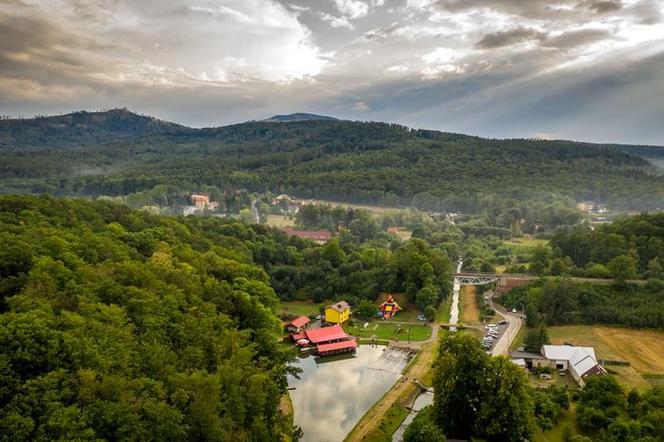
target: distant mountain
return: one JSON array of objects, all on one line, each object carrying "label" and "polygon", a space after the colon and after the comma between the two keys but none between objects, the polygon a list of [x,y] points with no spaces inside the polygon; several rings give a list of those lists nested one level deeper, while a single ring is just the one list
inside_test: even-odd
[{"label": "distant mountain", "polygon": [[334,117],[320,115],[307,113],[293,113],[286,115],[276,115],[270,118],[260,121],[264,122],[277,123],[287,122],[310,121],[341,121]]},{"label": "distant mountain", "polygon": [[[485,210],[489,205],[511,207],[518,201],[589,200],[603,202],[614,208],[637,210],[660,207],[664,197],[664,177],[654,168],[658,163],[651,159],[660,149],[640,146],[583,143],[563,140],[493,139],[429,130],[418,130],[395,124],[338,120],[319,116],[315,119],[297,120],[302,114],[269,118],[290,124],[278,124],[268,121],[255,121],[214,128],[193,129],[134,114],[123,109],[101,113],[82,112],[60,117],[0,121],[1,156],[0,167],[0,193],[47,193],[72,196],[131,195],[134,205],[170,205],[188,191],[197,191],[207,186],[232,193],[240,189],[256,192],[288,193],[302,197],[361,203],[376,203],[387,206],[413,206],[425,210],[470,213]],[[512,214],[517,220],[524,217],[516,208]]]},{"label": "distant mountain", "polygon": [[0,147],[59,147],[77,145],[86,145],[118,141],[131,138],[164,133],[172,133],[188,129],[183,126],[160,120],[153,117],[139,115],[124,109],[114,109],[109,111],[99,112],[89,112],[83,111],[57,116],[39,117],[28,119],[12,119],[0,120]]}]

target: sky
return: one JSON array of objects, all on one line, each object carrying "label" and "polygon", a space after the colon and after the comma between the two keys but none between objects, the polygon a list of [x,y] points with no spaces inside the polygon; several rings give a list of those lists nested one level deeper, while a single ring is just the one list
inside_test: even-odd
[{"label": "sky", "polygon": [[347,119],[396,122],[410,126],[494,137],[535,137],[664,145],[664,0],[0,0],[0,115],[25,117],[121,107],[194,127],[216,126],[295,112],[313,112]]}]

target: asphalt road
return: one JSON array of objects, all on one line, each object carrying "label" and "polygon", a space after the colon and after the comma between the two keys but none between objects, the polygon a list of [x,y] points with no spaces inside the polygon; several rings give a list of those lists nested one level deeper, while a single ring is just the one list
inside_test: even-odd
[{"label": "asphalt road", "polygon": [[522,314],[509,312],[501,306],[493,303],[491,299],[491,307],[499,313],[509,322],[505,331],[501,335],[493,348],[492,353],[493,356],[502,355],[508,355],[509,353],[510,346],[518,333],[523,324]]}]

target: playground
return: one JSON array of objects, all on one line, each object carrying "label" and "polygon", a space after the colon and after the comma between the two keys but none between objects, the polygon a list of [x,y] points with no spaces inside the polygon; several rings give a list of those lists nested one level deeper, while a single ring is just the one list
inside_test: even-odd
[{"label": "playground", "polygon": [[386,301],[382,303],[378,306],[378,315],[383,319],[388,320],[393,318],[398,312],[402,310],[400,306],[394,299],[390,293],[387,297]]}]

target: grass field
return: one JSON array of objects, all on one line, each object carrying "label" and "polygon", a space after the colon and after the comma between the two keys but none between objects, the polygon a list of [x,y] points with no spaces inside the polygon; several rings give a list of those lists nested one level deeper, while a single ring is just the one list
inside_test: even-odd
[{"label": "grass field", "polygon": [[291,227],[295,225],[294,220],[289,219],[285,216],[281,215],[273,215],[268,215],[267,224],[273,227],[281,228],[282,227]]},{"label": "grass field", "polygon": [[450,317],[450,311],[452,300],[452,294],[447,299],[442,302],[438,308],[437,313],[436,320],[441,323],[449,323]]},{"label": "grass field", "polygon": [[525,236],[521,238],[514,238],[510,240],[504,241],[503,244],[507,246],[512,250],[514,254],[519,254],[530,255],[535,247],[549,244],[547,240],[533,238],[529,236]]},{"label": "grass field", "polygon": [[413,325],[394,323],[389,323],[385,321],[380,320],[369,322],[365,329],[364,322],[360,323],[357,320],[353,326],[344,326],[345,330],[351,335],[362,338],[370,338],[375,335],[377,339],[383,339],[405,341],[409,340],[409,328],[410,330],[410,341],[423,341],[428,339],[431,335],[431,327],[424,325]]},{"label": "grass field", "polygon": [[[321,305],[310,301],[283,301],[280,303],[279,310],[283,313],[288,313],[292,315],[298,316],[302,316],[319,315],[319,306]],[[332,301],[325,301],[323,305],[328,305],[332,303]]]},{"label": "grass field", "polygon": [[392,436],[407,416],[409,411],[398,401],[391,404],[390,408],[385,413],[382,417],[379,424],[370,432],[366,436],[362,441],[375,442],[387,442],[392,440]]},{"label": "grass field", "polygon": [[460,322],[463,324],[475,324],[480,322],[480,313],[475,294],[475,287],[470,285],[461,286],[460,297]]},{"label": "grass field", "polygon": [[652,330],[641,330],[625,328],[602,326],[562,326],[548,328],[550,339],[553,344],[561,344],[567,342],[577,345],[593,346],[599,359],[630,361],[630,367],[608,365],[607,368],[616,374],[618,381],[626,388],[630,389],[634,387],[641,390],[648,389],[651,385],[646,378],[659,375],[664,375],[664,332]]}]

